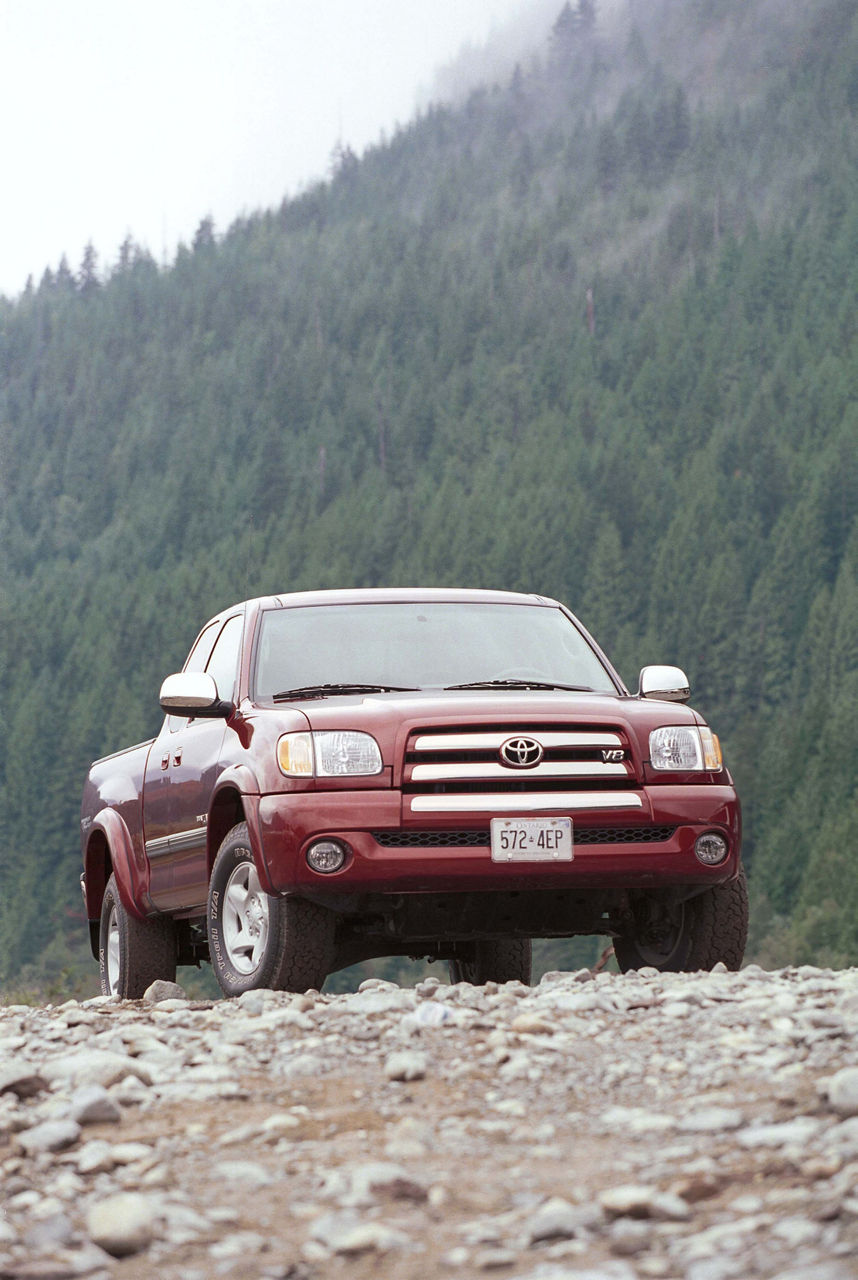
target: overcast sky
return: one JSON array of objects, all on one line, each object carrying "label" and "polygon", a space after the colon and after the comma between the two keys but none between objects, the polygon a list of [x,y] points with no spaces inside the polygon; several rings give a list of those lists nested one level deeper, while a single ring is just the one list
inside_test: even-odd
[{"label": "overcast sky", "polygon": [[178,240],[189,241],[202,217],[212,215],[220,232],[240,213],[275,205],[314,178],[325,176],[333,147],[340,138],[358,151],[413,116],[418,93],[467,44],[481,45],[492,31],[528,7],[528,0],[145,0],[0,0],[0,130],[3,188],[0,204],[0,292],[16,296],[31,273],[36,281],[65,254],[76,271],[86,242],[93,240],[102,270],[114,262],[126,233],[161,260],[172,260]]}]

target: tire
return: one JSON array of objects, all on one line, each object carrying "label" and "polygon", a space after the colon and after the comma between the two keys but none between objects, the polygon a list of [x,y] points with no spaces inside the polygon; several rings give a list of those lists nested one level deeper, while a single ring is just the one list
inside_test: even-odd
[{"label": "tire", "polygon": [[216,979],[225,995],[232,997],[260,988],[301,992],[322,986],[332,962],[335,918],[329,911],[303,899],[273,897],[262,890],[253,859],[246,822],[233,827],[221,844],[213,866],[208,895],[208,930],[210,958]]},{"label": "tire", "polygon": [[106,887],[102,905],[99,932],[99,969],[102,994],[137,1000],[155,980],[175,981],[177,960],[177,940],[174,922],[166,916],[140,920],[126,911],[119,896],[115,876],[111,875]]},{"label": "tire", "polygon": [[735,881],[713,887],[679,905],[673,913],[650,914],[645,937],[643,922],[638,936],[617,937],[613,942],[616,959],[622,972],[647,966],[670,972],[691,972],[711,969],[721,961],[730,970],[738,970],[743,960],[748,930],[748,898],[745,874],[742,870]]},{"label": "tire", "polygon": [[449,961],[450,981],[454,983],[465,981],[473,985],[482,985],[489,981],[500,983],[516,980],[530,986],[532,965],[532,944],[530,939],[504,939],[495,941],[479,941],[463,946],[458,957]]}]

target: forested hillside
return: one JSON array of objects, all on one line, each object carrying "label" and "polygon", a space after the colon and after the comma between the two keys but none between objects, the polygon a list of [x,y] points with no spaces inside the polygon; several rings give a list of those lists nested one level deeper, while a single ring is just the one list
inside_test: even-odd
[{"label": "forested hillside", "polygon": [[90,759],[155,732],[159,680],[181,662],[201,620],[237,598],[310,586],[441,584],[536,590],[564,599],[603,642],[631,684],[645,661],[675,662],[689,670],[696,704],[721,735],[745,803],[755,957],[767,963],[858,961],[858,323],[858,0],[647,0],[606,17],[590,4],[563,8],[540,57],[456,107],[436,107],[361,158],[341,149],[330,181],[221,231],[206,221],[167,269],[129,241],[111,267],[60,265],[17,300],[0,300],[0,744],[0,984],[27,970],[48,977],[86,953],[78,887],[80,786]]}]

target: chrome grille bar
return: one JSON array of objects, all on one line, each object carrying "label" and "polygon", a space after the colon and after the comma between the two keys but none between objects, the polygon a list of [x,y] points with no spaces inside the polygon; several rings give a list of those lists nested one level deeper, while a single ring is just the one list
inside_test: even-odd
[{"label": "chrome grille bar", "polygon": [[431,782],[455,780],[502,780],[508,782],[524,779],[569,778],[592,778],[598,780],[606,778],[629,778],[629,771],[624,763],[604,763],[596,761],[544,761],[538,765],[529,769],[515,770],[493,762],[477,763],[418,764],[412,765],[410,779],[414,782]]},{"label": "chrome grille bar", "polygon": [[404,798],[413,813],[497,812],[518,814],[543,811],[564,812],[579,810],[602,810],[639,809],[643,807],[642,797],[634,792],[606,791],[602,792],[486,793],[416,795]]},{"label": "chrome grille bar", "polygon": [[516,733],[534,737],[546,749],[570,748],[583,749],[598,747],[619,747],[625,745],[619,734],[608,732],[566,731],[533,731],[526,728],[521,730],[512,729],[503,732],[424,735],[417,738],[411,746],[411,750],[418,752],[469,751],[478,750],[497,750]]}]

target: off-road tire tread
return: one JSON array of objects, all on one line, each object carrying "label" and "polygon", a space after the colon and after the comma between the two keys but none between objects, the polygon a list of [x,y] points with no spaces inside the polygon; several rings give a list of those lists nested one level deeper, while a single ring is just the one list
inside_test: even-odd
[{"label": "off-road tire tread", "polygon": [[[741,966],[747,940],[749,913],[746,877],[743,868],[735,881],[713,886],[685,903],[685,921],[686,937],[669,962],[660,968],[666,972],[694,972],[711,969],[722,961],[728,970],[737,971]],[[620,969],[624,972],[651,964],[637,953],[634,939],[617,937],[613,945]]]},{"label": "off-road tire tread", "polygon": [[736,971],[741,967],[747,940],[749,916],[747,884],[743,869],[738,878],[726,884],[715,886],[693,901],[696,908],[693,926],[693,937],[687,963],[689,971],[711,970],[717,962],[723,962],[729,970]]},{"label": "off-road tire tread", "polygon": [[451,981],[461,980],[476,985],[483,985],[490,980],[499,983],[516,980],[530,986],[532,974],[532,941],[528,938],[520,939],[481,940],[473,944],[474,952],[473,957],[457,959],[450,964]]},{"label": "off-road tire tread", "polygon": [[279,961],[271,982],[274,989],[292,992],[304,992],[310,989],[321,989],[333,962],[334,946],[334,917],[330,911],[308,900],[297,898],[282,899],[284,932]]},{"label": "off-road tire tread", "polygon": [[[103,921],[111,900],[115,903],[120,936],[120,989],[117,994],[120,998],[139,999],[153,982],[160,980],[174,982],[176,977],[177,957],[177,945],[175,924],[171,918],[157,917],[141,920],[127,912],[122,904],[114,875],[111,875],[106,888],[102,907]],[[100,948],[104,947],[106,940],[100,935]],[[124,967],[122,963],[123,953],[125,958]]]}]

